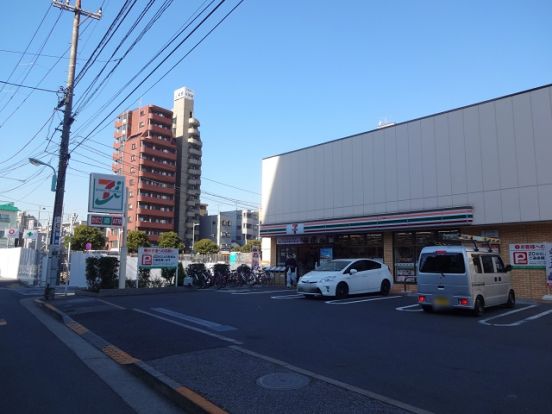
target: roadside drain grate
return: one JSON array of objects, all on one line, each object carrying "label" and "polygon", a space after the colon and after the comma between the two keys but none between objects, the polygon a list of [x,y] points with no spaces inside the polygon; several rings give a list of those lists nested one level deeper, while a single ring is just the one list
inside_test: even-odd
[{"label": "roadside drain grate", "polygon": [[275,373],[271,374],[265,375],[257,379],[257,384],[262,387],[267,389],[278,390],[292,390],[299,389],[307,385],[310,381],[309,377],[302,375],[294,373]]}]

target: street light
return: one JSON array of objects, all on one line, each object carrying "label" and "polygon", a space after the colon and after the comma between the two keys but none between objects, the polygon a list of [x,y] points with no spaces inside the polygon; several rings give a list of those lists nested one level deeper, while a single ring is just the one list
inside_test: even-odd
[{"label": "street light", "polygon": [[192,253],[194,253],[195,234],[195,227],[199,225],[199,223],[193,223],[192,230]]},{"label": "street light", "polygon": [[40,160],[33,158],[29,158],[29,161],[32,165],[37,166],[46,166],[52,169],[53,173],[51,184],[51,191],[54,192],[56,191],[57,175],[56,171],[53,166],[50,165]]}]

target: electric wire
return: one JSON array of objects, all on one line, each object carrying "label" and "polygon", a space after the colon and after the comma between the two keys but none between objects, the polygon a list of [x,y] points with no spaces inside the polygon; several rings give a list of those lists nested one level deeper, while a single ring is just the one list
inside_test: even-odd
[{"label": "electric wire", "polygon": [[13,83],[5,81],[0,81],[1,85],[2,84],[24,88],[32,89],[37,91],[41,91],[54,93],[58,93],[59,91],[60,90],[55,90],[40,88],[29,86],[21,84]]},{"label": "electric wire", "polygon": [[[169,57],[173,55],[188,38],[222,5],[227,0],[220,0],[213,10],[210,11],[207,16],[200,21],[185,38],[178,43],[161,61],[145,78],[140,81],[136,87],[120,102],[115,107],[104,119],[97,124],[87,136],[72,149],[73,150],[80,146],[82,142],[92,135],[94,131],[100,127],[112,115],[113,115],[136,90],[145,83],[145,82]],[[189,28],[191,24],[197,20],[214,2],[216,0],[213,0],[206,6],[187,24],[162,47],[149,61],[106,102],[96,113],[91,119],[96,119],[107,107],[111,103],[151,64],[158,57],[170,46],[170,44]]]},{"label": "electric wire", "polygon": [[[106,63],[92,81],[79,100],[76,105],[75,115],[88,105],[102,87],[115,72],[118,67],[144,36],[154,25],[158,20],[170,6],[173,2],[173,0],[165,0],[158,10],[119,59],[114,66],[104,78],[103,78],[92,92],[92,88],[98,80],[108,65]],[[130,36],[133,30],[138,27],[139,24],[156,0],[150,0],[142,12],[131,26],[131,28],[125,35],[122,40],[113,51],[110,59],[117,53],[123,44]]]},{"label": "electric wire", "polygon": [[[62,12],[60,9],[58,16],[50,30],[46,38],[43,42],[39,49],[39,53],[41,53],[51,36],[61,17]],[[20,88],[18,85],[10,97],[0,109],[0,114],[6,108],[16,95]],[[25,75],[20,82],[24,83],[27,78],[30,74],[35,65],[36,61],[35,59],[27,71]],[[2,124],[5,124],[5,120]],[[8,81],[10,80],[8,77]]]},{"label": "electric wire", "polygon": [[[42,18],[39,24],[35,30],[23,53],[21,55],[8,77],[7,81],[10,81],[13,75],[19,66],[22,60],[35,38],[37,34],[49,13],[51,9],[51,8],[48,4],[46,12]],[[0,86],[0,94],[1,94],[5,87],[5,85]]]}]

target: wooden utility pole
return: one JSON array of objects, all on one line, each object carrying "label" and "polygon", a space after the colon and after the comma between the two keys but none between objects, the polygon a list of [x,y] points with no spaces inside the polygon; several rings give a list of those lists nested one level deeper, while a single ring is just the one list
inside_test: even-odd
[{"label": "wooden utility pole", "polygon": [[48,257],[48,269],[45,293],[45,299],[53,299],[55,292],[55,287],[60,277],[61,251],[60,245],[63,205],[67,166],[70,157],[68,152],[71,125],[73,121],[72,104],[79,32],[80,16],[83,15],[99,20],[101,17],[101,9],[96,13],[87,12],[81,9],[81,0],[76,0],[75,6],[70,5],[68,0],[64,2],[53,0],[52,5],[63,10],[69,11],[74,13],[71,45],[67,83],[62,103],[64,106],[64,115],[59,154],[59,159],[56,190],[55,194],[52,229],[50,240],[50,245]]}]

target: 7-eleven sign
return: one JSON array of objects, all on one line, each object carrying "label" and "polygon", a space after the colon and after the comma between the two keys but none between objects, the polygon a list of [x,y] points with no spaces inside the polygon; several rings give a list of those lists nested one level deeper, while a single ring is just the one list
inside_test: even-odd
[{"label": "7-eleven sign", "polygon": [[91,212],[116,213],[123,213],[124,211],[125,180],[124,176],[99,174],[95,173],[90,173],[90,180],[89,203],[88,211]]}]

